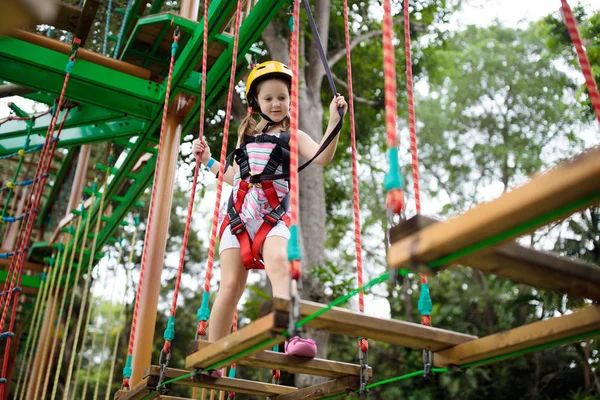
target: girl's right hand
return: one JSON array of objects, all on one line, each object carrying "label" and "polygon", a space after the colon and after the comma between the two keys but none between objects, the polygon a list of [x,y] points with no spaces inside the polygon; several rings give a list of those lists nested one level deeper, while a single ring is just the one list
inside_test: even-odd
[{"label": "girl's right hand", "polygon": [[211,157],[210,149],[203,137],[202,140],[196,139],[193,142],[193,147],[192,152],[195,157],[200,160],[203,165],[206,165],[210,161]]}]

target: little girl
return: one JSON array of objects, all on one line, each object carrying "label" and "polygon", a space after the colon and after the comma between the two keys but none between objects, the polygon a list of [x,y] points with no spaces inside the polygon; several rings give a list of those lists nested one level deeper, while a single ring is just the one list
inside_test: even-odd
[{"label": "little girl", "polygon": [[[233,192],[227,208],[221,211],[220,247],[221,275],[220,287],[211,314],[209,328],[209,340],[214,342],[228,334],[238,302],[245,288],[249,269],[265,269],[271,283],[274,297],[289,299],[289,285],[287,244],[290,234],[288,227],[289,220],[287,203],[288,183],[282,175],[289,170],[289,135],[290,119],[289,115],[292,72],[288,66],[276,61],[270,61],[257,65],[249,74],[246,84],[246,96],[249,108],[248,116],[242,121],[238,131],[238,142],[233,167],[226,170],[223,180],[233,186]],[[314,340],[295,337],[287,342],[285,348],[286,354],[310,357],[315,357],[317,348]],[[220,163],[212,158],[206,141],[196,139],[193,144],[193,154],[216,175],[219,171]],[[326,140],[340,120],[338,108],[348,109],[344,97],[338,94],[330,104],[330,117],[327,129],[321,143]],[[298,130],[298,150],[301,157],[308,160],[317,154],[320,145],[312,140],[306,133]],[[326,165],[333,159],[338,140],[337,136],[329,146],[312,161],[319,165]],[[212,371],[213,376],[220,376],[221,371]],[[255,120],[254,114],[259,114],[260,120]]]}]

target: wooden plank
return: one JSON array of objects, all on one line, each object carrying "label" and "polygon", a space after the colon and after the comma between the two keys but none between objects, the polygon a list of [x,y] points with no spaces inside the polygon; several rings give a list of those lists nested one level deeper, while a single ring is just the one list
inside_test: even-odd
[{"label": "wooden plank", "polygon": [[297,390],[297,391],[286,394],[273,397],[272,400],[282,400],[321,399],[342,394],[359,389],[360,385],[360,378],[355,376],[348,376],[319,384],[306,388]]},{"label": "wooden plank", "polygon": [[81,9],[74,5],[69,4],[62,2],[58,2],[59,7],[57,16],[54,21],[51,25],[58,29],[64,30],[68,32],[74,33],[77,26],[79,22],[81,15]]},{"label": "wooden plank", "polygon": [[[527,248],[514,243],[509,243],[499,247],[489,254],[482,254],[476,253],[461,257],[458,261],[439,268],[440,270],[450,266],[462,264],[518,282],[527,284],[536,287],[568,294],[574,296],[600,301],[600,267],[579,261],[562,257],[546,252],[542,252]],[[416,216],[390,230],[390,236],[392,243],[410,235],[419,230],[436,223],[436,219],[420,216]]]},{"label": "wooden plank", "polygon": [[[23,264],[23,268],[27,270],[39,272],[43,271],[44,267],[42,264],[32,263],[34,262],[25,261]],[[11,259],[0,259],[0,265],[3,269],[7,269],[10,267]],[[0,253],[8,253],[9,251],[4,249],[0,249]]]},{"label": "wooden plank", "polygon": [[[214,378],[204,375],[198,374],[194,381],[190,378],[182,379],[173,384],[196,387],[241,393],[257,396],[274,396],[297,391],[298,389],[293,387],[233,378]],[[186,370],[167,368],[166,375],[167,380],[177,378],[190,373]],[[160,372],[160,367],[156,366],[152,366],[145,370],[145,376],[155,378],[159,376]]]},{"label": "wooden plank", "polygon": [[78,24],[75,31],[75,36],[81,40],[81,47],[85,46],[85,44],[89,35],[91,27],[97,12],[100,4],[100,0],[85,0],[81,11],[81,15],[79,19]]},{"label": "wooden plank", "polygon": [[158,379],[153,376],[151,377],[146,377],[143,379],[136,385],[128,391],[121,390],[116,393],[114,397],[115,400],[140,400],[142,399],[147,400],[156,398],[160,394],[150,389],[156,387]]},{"label": "wooden plank", "polygon": [[494,357],[505,356],[515,352],[567,339],[581,335],[596,332],[600,335],[600,306],[594,305],[567,315],[536,322],[507,331],[495,334],[445,350],[435,353],[434,364],[441,367],[452,365],[463,365],[486,360]]},{"label": "wooden plank", "polygon": [[[252,355],[236,360],[236,364],[269,369],[277,369],[287,371],[293,373],[297,373],[334,378],[352,375],[357,377],[360,373],[360,366],[355,364],[327,360],[325,359],[290,356],[285,354],[271,351],[263,351]],[[194,352],[198,351],[211,345],[213,343],[206,341],[195,341],[190,345],[190,349]],[[369,375],[372,375],[372,370],[369,366]]]},{"label": "wooden plank", "polygon": [[[281,332],[285,329],[287,321],[287,315],[275,312],[271,313],[257,320],[234,333],[227,336],[207,347],[186,357],[186,368],[206,368],[256,346],[248,355],[264,350],[266,348],[285,341],[285,337],[276,334],[276,332]],[[270,339],[274,340],[261,346],[257,346]]]},{"label": "wooden plank", "polygon": [[[390,248],[388,254],[388,263],[391,268],[418,268],[422,265],[424,272],[432,274],[433,270],[424,265],[454,254],[498,235],[505,234],[502,238],[480,251],[489,253],[496,247],[548,223],[552,220],[559,220],[579,210],[600,202],[600,148],[594,148],[577,158],[533,179],[528,183],[510,192],[491,202],[478,206],[461,216],[442,223],[435,224],[395,243]],[[526,223],[528,227],[518,230],[514,229]],[[544,217],[554,212],[551,218]]]},{"label": "wooden plank", "polygon": [[[478,339],[474,336],[468,335],[408,322],[373,317],[341,308],[335,307],[309,322],[305,326],[317,329],[321,329],[354,337],[363,337],[378,341],[414,348],[436,351]],[[300,301],[300,315],[305,317],[327,306],[309,301]],[[273,303],[273,309],[283,311],[288,309],[288,300],[274,298]]]}]

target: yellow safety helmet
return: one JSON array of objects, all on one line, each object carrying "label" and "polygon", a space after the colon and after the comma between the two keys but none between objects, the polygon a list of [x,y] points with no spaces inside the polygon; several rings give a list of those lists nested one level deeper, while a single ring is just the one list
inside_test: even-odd
[{"label": "yellow safety helmet", "polygon": [[277,61],[267,61],[256,66],[249,74],[246,83],[246,98],[250,106],[253,101],[256,94],[255,92],[259,82],[266,78],[279,78],[291,82],[293,75],[291,69],[286,65]]}]

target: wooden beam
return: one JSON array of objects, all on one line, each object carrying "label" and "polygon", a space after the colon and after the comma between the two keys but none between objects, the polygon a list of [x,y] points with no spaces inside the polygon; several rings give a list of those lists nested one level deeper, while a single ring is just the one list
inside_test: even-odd
[{"label": "wooden beam", "polygon": [[[316,329],[322,329],[330,332],[343,334],[354,337],[363,337],[378,341],[414,348],[436,351],[475,340],[475,336],[468,335],[408,322],[378,318],[354,312],[342,308],[335,307],[309,322],[305,326]],[[327,306],[309,301],[300,301],[300,313],[302,317],[310,315]],[[287,300],[275,298],[273,302],[273,309],[283,311],[290,309]]]},{"label": "wooden beam", "polygon": [[64,30],[68,32],[74,33],[79,23],[82,11],[79,7],[62,2],[58,2],[59,7],[57,16],[54,21],[51,25],[58,29]]},{"label": "wooden beam", "polygon": [[[488,254],[473,253],[465,256],[450,264],[439,267],[438,270],[457,265],[465,265],[515,281],[536,287],[568,294],[574,296],[600,301],[600,267],[579,261],[557,256],[551,253],[538,251],[521,246],[513,242],[505,244]],[[393,243],[436,223],[435,219],[418,215],[390,230],[390,239]]]},{"label": "wooden beam", "polygon": [[[41,272],[43,271],[44,267],[42,264],[39,264],[27,261],[24,261],[23,266],[24,269],[32,271]],[[0,267],[8,269],[10,267],[11,261],[10,259],[0,259]],[[0,253],[7,253],[10,251],[5,249],[0,249]]]},{"label": "wooden beam", "polygon": [[509,358],[512,353],[562,341],[575,341],[577,336],[588,334],[600,334],[600,306],[594,305],[567,315],[536,322],[507,331],[495,334],[467,343],[435,353],[434,364],[440,367],[455,365],[464,365],[483,361],[502,356]]},{"label": "wooden beam", "polygon": [[[355,364],[327,360],[325,359],[290,356],[285,354],[271,351],[264,351],[236,360],[236,364],[269,369],[277,369],[287,371],[293,373],[298,373],[333,378],[337,378],[347,376],[359,376],[360,372],[360,366]],[[196,352],[213,344],[207,341],[195,341],[190,345],[189,350]],[[369,366],[369,375],[372,375],[372,370]]]},{"label": "wooden beam", "polygon": [[[204,375],[198,374],[195,381],[188,377],[173,383],[180,385],[196,387],[241,393],[257,396],[274,396],[293,392],[299,390],[293,387],[233,378],[214,378]],[[167,380],[177,378],[190,373],[186,370],[167,368],[166,375]],[[160,367],[156,366],[152,366],[144,371],[145,379],[150,378],[157,378],[160,373]]]},{"label": "wooden beam", "polygon": [[281,332],[285,329],[287,322],[287,314],[272,312],[267,315],[257,320],[234,333],[223,338],[209,346],[202,349],[197,352],[190,355],[186,358],[186,368],[206,368],[210,367],[242,352],[247,351],[256,346],[248,355],[264,350],[266,348],[285,341],[285,337],[279,335],[275,332]]},{"label": "wooden beam", "polygon": [[[443,223],[438,223],[393,244],[388,251],[388,263],[391,268],[416,268],[433,263],[435,266],[451,262],[449,256],[491,239],[495,240],[479,252],[491,252],[494,248],[550,222],[561,219],[575,212],[600,202],[600,148],[595,148],[577,158],[533,179],[528,183],[506,194],[495,200],[476,207],[463,215]],[[428,267],[420,267],[427,273],[433,274],[434,270]]]},{"label": "wooden beam", "polygon": [[85,2],[83,5],[77,27],[75,31],[75,36],[81,40],[81,47],[85,46],[86,41],[89,35],[90,30],[100,4],[100,0],[85,0]]},{"label": "wooden beam", "polygon": [[360,385],[360,378],[355,376],[348,376],[319,384],[289,393],[273,397],[272,400],[296,400],[309,399],[313,400],[327,398],[331,396],[335,396],[359,389]]}]

